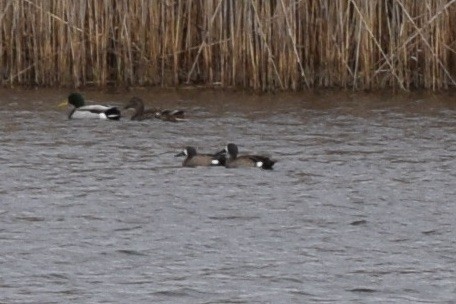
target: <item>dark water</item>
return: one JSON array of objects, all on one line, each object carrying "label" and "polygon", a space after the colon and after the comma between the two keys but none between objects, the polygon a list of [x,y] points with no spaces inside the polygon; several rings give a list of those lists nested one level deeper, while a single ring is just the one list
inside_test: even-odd
[{"label": "dark water", "polygon": [[[456,124],[456,103],[452,96],[415,96],[399,97],[352,94],[330,94],[254,96],[238,93],[183,91],[168,92],[140,91],[121,94],[84,93],[93,100],[120,104],[133,95],[145,97],[152,103],[184,108],[191,118],[188,122],[177,124],[154,121],[143,122],[67,121],[64,110],[54,107],[69,91],[38,90],[34,91],[2,90],[0,97],[0,173],[0,303],[393,303],[454,303],[456,299]],[[174,155],[186,145],[193,145],[203,152],[216,152],[228,142],[236,142],[242,152],[266,153],[279,160],[273,172],[256,169],[182,168]]]}]

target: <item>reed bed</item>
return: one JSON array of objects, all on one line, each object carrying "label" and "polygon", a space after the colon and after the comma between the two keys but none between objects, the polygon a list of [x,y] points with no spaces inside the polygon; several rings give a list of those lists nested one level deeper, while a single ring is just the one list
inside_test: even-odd
[{"label": "reed bed", "polygon": [[325,87],[352,88],[357,90],[391,88],[406,90],[421,88],[437,90],[456,87],[456,0],[268,0],[77,0],[0,0],[0,64],[1,80],[4,85],[79,86],[95,85],[162,86],[192,85],[249,88],[260,91],[291,90]]}]

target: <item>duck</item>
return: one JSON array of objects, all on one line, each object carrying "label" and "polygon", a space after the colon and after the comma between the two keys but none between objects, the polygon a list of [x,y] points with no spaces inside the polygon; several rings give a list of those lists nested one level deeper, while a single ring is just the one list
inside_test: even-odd
[{"label": "duck", "polygon": [[183,151],[175,155],[175,157],[186,156],[186,157],[182,163],[182,167],[190,167],[207,166],[205,167],[214,166],[225,166],[225,162],[226,158],[224,154],[198,154],[195,148],[191,146],[187,146]]},{"label": "duck", "polygon": [[135,111],[133,115],[131,116],[131,120],[139,120],[137,121],[148,119],[152,119],[157,118],[166,121],[171,121],[175,122],[180,121],[185,119],[185,115],[183,110],[162,110],[153,108],[151,109],[145,109],[144,103],[142,99],[138,97],[132,97],[126,105],[125,105],[124,109],[134,109]]},{"label": "duck", "polygon": [[227,168],[255,167],[261,168],[267,170],[273,170],[273,165],[277,162],[268,157],[259,155],[244,155],[238,156],[238,149],[237,145],[233,143],[230,143],[222,150],[215,154],[218,155],[228,154],[227,159],[226,157],[225,166]]},{"label": "duck", "polygon": [[85,101],[83,97],[80,93],[71,93],[66,100],[58,106],[72,105],[73,107],[68,116],[69,119],[94,119],[115,120],[119,120],[121,116],[121,112],[118,108],[114,106],[96,105],[85,105]]},{"label": "duck", "polygon": [[124,109],[134,109],[134,112],[132,116],[131,115],[131,120],[139,120],[137,121],[148,119],[155,119],[155,116],[158,110],[156,109],[145,109],[144,103],[142,99],[138,97],[132,97],[125,106]]}]

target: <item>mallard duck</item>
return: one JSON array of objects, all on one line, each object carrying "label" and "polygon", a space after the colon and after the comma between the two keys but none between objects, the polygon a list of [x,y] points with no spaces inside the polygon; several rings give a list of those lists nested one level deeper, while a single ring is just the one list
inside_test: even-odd
[{"label": "mallard duck", "polygon": [[158,110],[156,109],[149,109],[145,110],[144,103],[141,98],[137,97],[132,97],[129,101],[125,106],[124,109],[134,109],[134,112],[135,111],[131,117],[131,120],[135,120],[154,119]]},{"label": "mallard duck", "polygon": [[82,95],[78,93],[71,93],[68,97],[66,101],[62,102],[59,106],[72,105],[73,107],[68,116],[69,119],[85,119],[90,118],[116,120],[120,120],[121,113],[119,109],[115,106],[93,105],[85,105],[85,101]]},{"label": "mallard duck", "polygon": [[272,170],[274,165],[276,161],[270,159],[269,157],[257,155],[244,155],[238,156],[238,146],[232,143],[229,143],[226,148],[216,154],[219,155],[227,153],[228,157],[226,160],[225,167],[228,168],[251,167],[258,167],[263,169]]},{"label": "mallard duck", "polygon": [[153,108],[149,109],[145,109],[144,103],[142,99],[138,97],[132,97],[129,101],[125,106],[124,109],[134,109],[135,111],[133,115],[131,116],[131,120],[142,120],[156,118],[166,121],[171,121],[175,122],[184,120],[184,115],[185,117],[184,111],[180,110],[162,110]]},{"label": "mallard duck", "polygon": [[225,155],[221,154],[197,154],[195,147],[188,146],[181,152],[175,155],[176,157],[183,156],[187,156],[185,160],[183,161],[182,166],[186,167],[209,166],[225,166]]}]

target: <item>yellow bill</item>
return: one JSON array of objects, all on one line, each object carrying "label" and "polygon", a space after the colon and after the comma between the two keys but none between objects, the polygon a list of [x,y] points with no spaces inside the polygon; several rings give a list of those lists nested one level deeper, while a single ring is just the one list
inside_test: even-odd
[{"label": "yellow bill", "polygon": [[58,107],[63,107],[68,105],[68,101],[66,100],[65,100],[59,104]]}]

